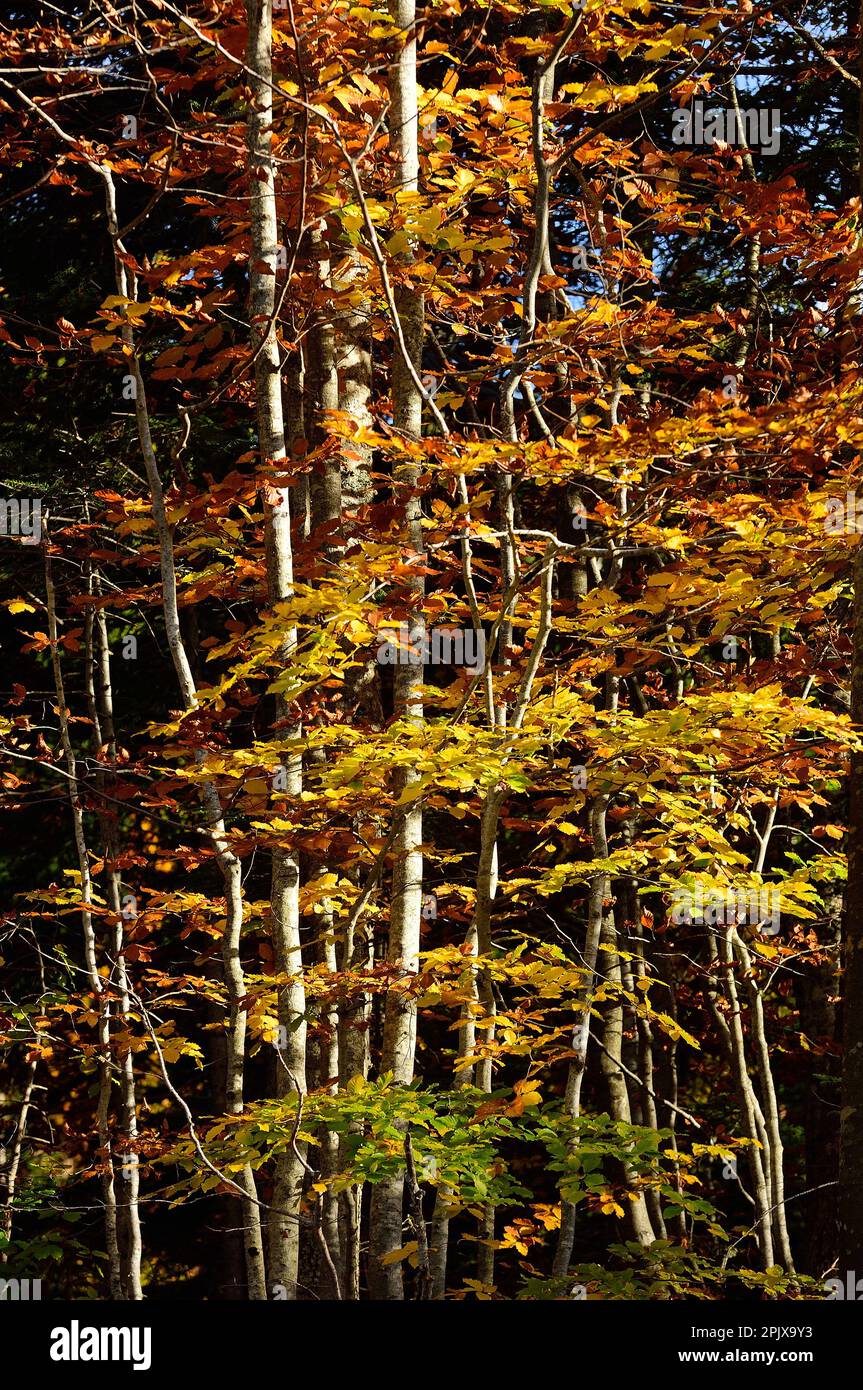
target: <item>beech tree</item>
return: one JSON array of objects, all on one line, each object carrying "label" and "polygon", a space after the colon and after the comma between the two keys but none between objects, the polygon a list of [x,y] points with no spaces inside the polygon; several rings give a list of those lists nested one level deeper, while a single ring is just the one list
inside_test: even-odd
[{"label": "beech tree", "polygon": [[0,1263],[72,1297],[295,1300],[724,1298],[742,1286],[762,1299],[830,1298],[863,1263],[863,828],[860,303],[860,23],[843,5],[655,4],[650,0],[390,0],[386,9],[333,0],[72,0],[13,9],[0,33],[3,415],[0,437],[0,636],[7,675],[0,714],[2,1124]]}]

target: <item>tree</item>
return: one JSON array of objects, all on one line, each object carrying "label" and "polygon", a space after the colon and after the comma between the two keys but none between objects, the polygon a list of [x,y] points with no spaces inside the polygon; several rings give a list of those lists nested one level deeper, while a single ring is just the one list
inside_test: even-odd
[{"label": "tree", "polygon": [[[860,741],[859,352],[858,24],[841,9],[587,4],[393,0],[387,11],[301,0],[144,0],[130,12],[99,3],[18,15],[1,31],[4,406],[0,438],[0,634],[11,675],[0,718],[0,806],[6,837],[0,1036],[10,1075],[0,1258],[17,1274],[47,1272],[70,1293],[138,1299],[157,1278],[173,1295],[256,1300],[629,1297],[727,1295],[736,1278],[763,1297],[821,1297],[827,1272],[860,1267]],[[97,1201],[103,1231],[74,1227],[77,1208]]]}]

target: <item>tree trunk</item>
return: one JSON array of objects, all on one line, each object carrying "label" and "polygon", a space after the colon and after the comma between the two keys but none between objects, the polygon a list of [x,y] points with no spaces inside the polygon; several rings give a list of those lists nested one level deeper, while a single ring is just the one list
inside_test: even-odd
[{"label": "tree trunk", "polygon": [[[586,974],[578,1002],[581,1006],[576,1015],[573,1039],[573,1057],[569,1064],[564,1104],[567,1114],[575,1121],[581,1114],[581,1093],[586,1066],[591,1024],[589,1008],[594,989],[596,967],[603,921],[604,905],[610,891],[610,880],[605,872],[594,874],[590,884],[586,933],[582,962]],[[575,1230],[575,1204],[563,1200],[561,1210],[561,1222],[552,1270],[554,1277],[565,1277],[571,1260]],[[595,859],[606,859],[608,854],[606,819],[609,797],[597,796],[591,803],[589,815],[590,821],[592,854]],[[578,1139],[575,1131],[571,1141],[573,1147],[577,1147]]]},{"label": "tree trunk", "polygon": [[[246,62],[251,72],[247,132],[250,211],[249,300],[252,350],[255,354],[255,392],[259,456],[264,468],[283,466],[286,458],[280,355],[274,319],[278,234],[275,185],[276,173],[272,152],[272,0],[247,0],[248,36]],[[297,851],[277,849],[272,855],[271,916],[277,971],[290,980],[280,985],[278,996],[279,1036],[277,1086],[279,1096],[306,1094],[305,1056],[306,1044],[305,1005],[299,922],[300,867]],[[297,1298],[300,1209],[305,1168],[303,1146],[298,1144],[277,1159],[269,1231],[270,1285],[278,1286],[282,1298]],[[292,597],[293,587],[290,492],[276,473],[273,488],[277,499],[266,505],[266,558],[269,601],[274,605]],[[291,748],[284,756],[285,789],[289,797],[297,797],[302,789],[301,756]],[[277,698],[276,723],[288,743],[296,742],[301,730],[282,696]],[[289,666],[297,643],[295,629],[286,627],[279,649],[283,666]]]},{"label": "tree trunk", "polygon": [[[420,940],[423,858],[421,850],[423,823],[422,806],[415,800],[402,815],[396,840],[388,957],[405,978],[416,973]],[[400,52],[390,71],[390,142],[394,153],[398,187],[406,192],[418,189],[419,159],[418,155],[416,10],[414,0],[390,0],[390,15],[400,31]],[[423,294],[404,284],[396,291],[395,304],[410,362],[405,360],[400,347],[394,344],[392,392],[396,428],[414,438],[421,434],[422,398],[414,377],[421,364],[424,323]],[[369,1285],[373,1299],[390,1300],[403,1298],[402,1264],[383,1265],[383,1258],[402,1244],[404,1180],[401,1176],[378,1183],[372,1195],[370,1238]],[[413,1080],[416,1033],[416,1005],[414,999],[394,989],[387,994],[381,1067],[401,1086]],[[423,721],[423,668],[411,663],[396,667],[395,698],[396,716],[412,724]],[[401,470],[396,481],[404,490],[406,527],[411,548],[418,556],[424,552],[420,499],[415,492],[418,470],[412,465]],[[418,772],[407,768],[393,777],[396,801],[417,782]],[[424,590],[421,576],[410,584],[420,600]]]},{"label": "tree trunk", "polygon": [[[838,1199],[839,1273],[863,1272],[863,753],[856,752],[851,755],[848,833],[848,875],[843,943],[843,1072]],[[853,644],[851,667],[851,717],[858,730],[863,726],[863,543],[859,539],[854,559]],[[859,106],[858,195],[863,197],[863,86]],[[861,3],[858,38],[861,47],[859,71],[863,82],[863,7]]]},{"label": "tree trunk", "polygon": [[97,1107],[98,1161],[101,1168],[106,1248],[108,1258],[110,1297],[120,1301],[124,1296],[117,1231],[117,1215],[109,1112],[111,1099],[112,1075],[110,1000],[99,972],[96,937],[92,912],[92,886],[89,855],[86,843],[82,800],[77,771],[77,762],[72,744],[60,658],[59,636],[49,539],[45,534],[45,584],[51,659],[62,745],[67,769],[68,787],[79,873],[85,969],[98,1014],[99,1064],[99,1085]]},{"label": "tree trunk", "polygon": [[[118,1156],[120,1201],[118,1205],[118,1237],[121,1261],[121,1278],[126,1296],[134,1302],[143,1299],[141,1280],[142,1239],[139,1210],[139,1159],[137,1149],[137,1103],[133,1052],[127,1042],[118,1046],[125,1147]],[[119,848],[116,811],[103,800],[98,814],[106,864],[109,903],[115,916],[112,981],[119,995],[119,1013],[123,1028],[127,1030],[130,1011],[129,986],[125,950],[125,935],[120,870],[115,866]],[[87,672],[88,695],[91,701],[96,749],[104,748],[112,767],[117,765],[109,643],[104,608],[99,607],[94,616],[95,644],[88,653]],[[105,774],[100,771],[98,779],[99,790],[104,790]]]}]

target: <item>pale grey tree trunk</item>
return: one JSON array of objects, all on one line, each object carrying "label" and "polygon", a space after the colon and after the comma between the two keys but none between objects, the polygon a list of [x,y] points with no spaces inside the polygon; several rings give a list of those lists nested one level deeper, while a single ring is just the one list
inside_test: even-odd
[{"label": "pale grey tree trunk", "polygon": [[80,879],[81,913],[85,968],[98,1016],[99,1064],[99,1083],[97,1107],[97,1129],[102,1180],[105,1236],[111,1299],[120,1301],[124,1297],[117,1229],[117,1212],[109,1113],[111,1100],[112,1076],[110,1002],[99,971],[96,936],[92,911],[92,885],[89,854],[86,843],[83,808],[76,758],[71,738],[60,657],[58,621],[48,536],[44,527],[45,553],[45,585],[51,660],[62,745],[67,772],[67,783]]},{"label": "pale grey tree trunk", "polygon": [[[272,0],[247,0],[248,37],[246,55],[250,92],[247,131],[250,238],[249,267],[249,309],[252,348],[255,355],[255,393],[259,455],[263,465],[283,463],[286,456],[280,356],[274,320],[277,257],[279,244],[275,189],[276,171],[272,149]],[[299,903],[300,869],[297,851],[277,849],[272,855],[271,910],[274,949],[279,976],[291,976],[278,991],[279,1028],[277,1087],[280,1096],[305,1095],[306,1006],[302,970]],[[269,1227],[269,1280],[285,1299],[296,1299],[299,1255],[299,1223],[305,1165],[303,1147],[298,1144],[277,1159]],[[266,554],[268,593],[271,605],[291,598],[293,591],[290,490],[276,480],[277,500],[266,505]],[[302,790],[301,756],[292,746],[283,756],[285,792],[295,798]],[[295,744],[302,732],[285,699],[277,697],[276,723],[287,744]],[[291,662],[296,645],[296,629],[287,625],[278,651],[285,666]]]},{"label": "pale grey tree trunk", "polygon": [[[603,1011],[603,1047],[600,1064],[609,1094],[609,1109],[613,1119],[628,1125],[632,1123],[630,1104],[625,1075],[621,1067],[623,1042],[623,1005],[619,997],[608,1000]],[[643,1193],[639,1193],[634,1200],[629,1202],[625,1220],[628,1237],[642,1245],[650,1245],[655,1238]],[[611,985],[621,985],[621,972],[616,929],[613,915],[610,911],[604,917],[600,944],[610,949],[604,951],[603,960],[604,972]],[[624,1159],[622,1165],[624,1180],[634,1187],[636,1175],[634,1168]]]},{"label": "pale grey tree trunk", "polygon": [[[123,1130],[127,1146],[117,1160],[121,1176],[119,1188],[122,1199],[118,1204],[119,1236],[122,1282],[128,1299],[136,1302],[143,1298],[141,1279],[142,1239],[139,1208],[139,1175],[137,1103],[133,1053],[127,1046],[119,1059],[120,1081],[123,1115]],[[99,607],[94,616],[95,645],[90,641],[91,648],[87,665],[88,694],[91,699],[95,741],[98,749],[103,747],[111,765],[115,765],[116,749],[110,657],[105,609]],[[114,864],[120,848],[115,815],[103,805],[98,814],[107,864],[108,900],[115,915],[112,980],[119,996],[119,1014],[124,1027],[128,1028],[130,1009],[129,986],[125,950],[125,936],[120,872]]]},{"label": "pale grey tree trunk", "polygon": [[[635,1021],[637,1040],[637,1065],[635,1069],[643,1081],[643,1120],[646,1125],[656,1131],[665,1122],[665,1115],[661,1121],[657,1108],[657,1095],[655,1087],[654,1038],[650,1020],[636,1015]],[[643,979],[647,973],[647,963],[643,932],[639,918],[640,909],[635,879],[627,879],[625,887],[626,898],[630,905],[630,919],[633,927],[635,966]],[[663,1216],[661,1195],[652,1188],[645,1194],[651,1223],[659,1239],[667,1239],[667,1232]],[[670,1111],[671,1119],[676,1119],[675,1113]],[[672,1099],[676,1104],[676,1094]]]},{"label": "pale grey tree trunk", "polygon": [[4,1147],[0,1146],[0,1152],[3,1156],[4,1163],[0,1177],[4,1187],[2,1226],[5,1244],[0,1250],[0,1266],[8,1263],[8,1247],[12,1237],[14,1213],[14,1206],[18,1175],[26,1132],[27,1121],[31,1103],[39,1057],[34,1057],[28,1064],[21,1100],[19,1105],[11,1152],[6,1159]]},{"label": "pale grey tree trunk", "polygon": [[[589,1008],[594,990],[594,981],[603,922],[604,906],[610,890],[610,878],[605,872],[599,872],[591,879],[588,902],[587,925],[582,961],[585,973],[584,984],[576,1001],[578,1007],[573,1038],[573,1056],[569,1065],[564,1105],[567,1113],[574,1121],[581,1115],[581,1094],[587,1059],[591,1025]],[[567,1274],[571,1258],[575,1231],[576,1208],[572,1202],[562,1201],[561,1222],[552,1270],[554,1276],[563,1277]],[[606,819],[609,797],[602,795],[593,798],[589,812],[592,858],[602,860],[608,857]],[[571,1141],[573,1147],[578,1146],[575,1132]]]},{"label": "pale grey tree trunk", "polygon": [[[395,158],[397,189],[406,192],[417,190],[419,169],[418,137],[416,11],[415,0],[390,0],[389,12],[399,31],[399,52],[390,70],[390,142]],[[423,820],[422,807],[415,801],[402,815],[394,845],[395,856],[388,953],[389,960],[406,977],[416,973],[420,938],[423,859],[421,851]],[[409,362],[395,343],[393,348],[392,393],[396,428],[413,438],[421,435],[422,397],[415,378],[421,363],[424,326],[423,294],[403,286],[396,291],[395,305]],[[373,1299],[388,1300],[403,1298],[402,1264],[383,1265],[382,1258],[402,1245],[404,1175],[376,1184],[371,1205],[369,1284]],[[382,1071],[391,1072],[396,1083],[405,1086],[413,1079],[416,1036],[416,1003],[395,988],[388,993],[385,1012]],[[423,718],[423,666],[408,664],[395,667],[395,704],[398,717],[418,724]],[[400,471],[395,481],[406,493],[405,514],[409,541],[416,555],[423,553],[420,499],[412,494],[419,471],[410,465]],[[393,777],[395,801],[419,779],[415,769],[402,769]],[[417,578],[412,585],[420,597],[423,592],[423,579]]]},{"label": "pale grey tree trunk", "polygon": [[[843,988],[843,1051],[838,1200],[839,1270],[844,1273],[863,1270],[863,753],[856,751],[851,756],[849,783],[848,874],[842,942]],[[858,544],[853,560],[853,624],[850,684],[851,718],[856,726],[863,724],[863,546]],[[861,83],[858,105],[858,146],[857,151],[858,195],[863,199],[863,2],[859,8],[858,47],[858,71]],[[860,283],[858,275],[847,316],[860,313]]]},{"label": "pale grey tree trunk", "polygon": [[768,1158],[770,1169],[772,1204],[771,1218],[779,1256],[786,1269],[793,1274],[794,1266],[785,1212],[783,1147],[777,1095],[771,1066],[762,995],[753,968],[751,953],[737,930],[732,931],[734,953],[742,966],[750,998],[750,1029],[755,1050],[766,1128],[770,1145]]},{"label": "pale grey tree trunk", "polygon": [[763,1269],[768,1269],[774,1264],[771,1211],[772,1200],[770,1144],[748,1069],[740,1005],[733,968],[733,952],[730,929],[720,935],[720,953],[726,997],[729,1005],[728,1021],[720,1014],[727,1036],[730,1057],[743,1120],[747,1136],[758,1141],[760,1148],[753,1144],[747,1146],[747,1158],[753,1189],[756,1234]]}]

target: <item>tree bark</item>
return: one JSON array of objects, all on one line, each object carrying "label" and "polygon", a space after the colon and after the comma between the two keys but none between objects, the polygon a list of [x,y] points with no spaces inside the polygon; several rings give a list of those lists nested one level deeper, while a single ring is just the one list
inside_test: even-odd
[{"label": "tree bark", "polygon": [[[590,883],[585,943],[582,959],[585,974],[584,983],[577,1002],[581,1005],[576,1017],[573,1040],[573,1056],[569,1064],[564,1104],[566,1112],[575,1121],[581,1115],[581,1094],[586,1066],[591,1025],[590,1004],[594,989],[595,975],[604,915],[604,905],[610,890],[610,879],[604,871],[594,875]],[[552,1269],[554,1277],[566,1277],[571,1259],[575,1232],[576,1209],[574,1203],[563,1200],[561,1210],[561,1221]],[[609,797],[603,795],[593,798],[589,812],[592,854],[594,859],[606,859],[608,854],[606,819]],[[575,1131],[571,1141],[573,1148],[577,1147],[578,1140]]]},{"label": "tree bark", "polygon": [[[134,1302],[144,1298],[141,1281],[142,1237],[139,1208],[140,1172],[138,1150],[137,1102],[133,1051],[127,1042],[117,1045],[123,1115],[124,1149],[118,1156],[119,1168],[118,1238],[120,1251],[122,1284],[127,1297]],[[116,746],[109,644],[104,607],[99,607],[93,616],[94,643],[87,643],[87,682],[97,754],[103,748],[112,768],[116,767]],[[105,859],[109,902],[115,917],[113,942],[112,983],[119,994],[119,1015],[123,1029],[129,1028],[130,1004],[120,870],[116,867],[119,845],[116,812],[103,800],[98,815]],[[99,789],[104,791],[105,773],[100,771],[98,778]]]},{"label": "tree bark", "polygon": [[62,745],[67,769],[69,796],[80,879],[81,907],[85,967],[98,1015],[99,1065],[99,1086],[97,1108],[98,1155],[102,1178],[106,1248],[108,1259],[110,1296],[114,1300],[122,1300],[124,1296],[117,1231],[117,1212],[109,1113],[111,1100],[112,1074],[110,1000],[99,971],[96,936],[92,911],[92,883],[76,757],[72,743],[60,657],[59,636],[49,539],[45,533],[45,584],[51,659]]},{"label": "tree bark", "polygon": [[[258,451],[263,468],[276,470],[266,511],[266,559],[269,602],[274,605],[292,598],[293,588],[290,490],[279,476],[279,465],[285,466],[286,455],[280,355],[275,323],[275,296],[278,237],[272,121],[272,0],[247,0],[248,37],[245,61],[251,73],[247,133],[250,230],[249,277],[249,310],[254,364]],[[278,993],[279,1044],[278,1095],[303,1097],[306,1090],[306,1030],[299,913],[300,865],[296,849],[273,850],[270,904],[275,957],[281,982]],[[276,1160],[272,1211],[269,1222],[269,1279],[284,1299],[296,1299],[300,1240],[300,1209],[305,1168],[303,1146],[298,1143]],[[291,746],[284,755],[286,795],[297,798],[302,789],[301,755]],[[275,723],[289,744],[296,744],[301,731],[288,703],[278,696]],[[278,649],[283,666],[289,667],[296,647],[296,630],[288,624]]]},{"label": "tree bark", "polygon": [[[388,958],[405,979],[416,973],[420,938],[423,860],[422,852],[423,812],[417,800],[403,813],[396,838]],[[397,187],[406,192],[418,190],[419,161],[418,140],[416,11],[415,0],[390,0],[390,15],[400,31],[398,55],[390,70],[390,142],[395,158]],[[424,296],[405,282],[396,290],[395,305],[408,358],[395,344],[392,371],[392,393],[396,428],[409,436],[420,437],[422,424],[422,398],[415,379],[421,364],[424,329]],[[375,1185],[371,1206],[369,1285],[373,1299],[394,1300],[403,1298],[402,1264],[382,1265],[383,1258],[402,1244],[404,1179],[401,1175]],[[416,1005],[413,997],[394,988],[387,994],[381,1067],[401,1086],[413,1080],[416,1037]],[[423,721],[423,667],[410,663],[396,667],[395,704],[397,716],[410,724]],[[421,504],[416,491],[418,471],[412,464],[400,471],[397,481],[405,492],[405,519],[410,547],[418,557],[424,552]],[[407,768],[393,776],[396,801],[417,782],[418,772]],[[410,586],[420,601],[425,587],[420,576]]]},{"label": "tree bark", "polygon": [[[838,1201],[839,1270],[844,1273],[863,1271],[863,752],[851,754],[849,797],[848,844],[848,876],[842,953],[843,957],[843,1070]],[[854,557],[853,642],[851,665],[851,718],[858,731],[863,727],[863,544],[859,539]],[[863,85],[859,105],[858,196],[863,197]],[[860,77],[863,84],[863,3],[859,13]]]}]

